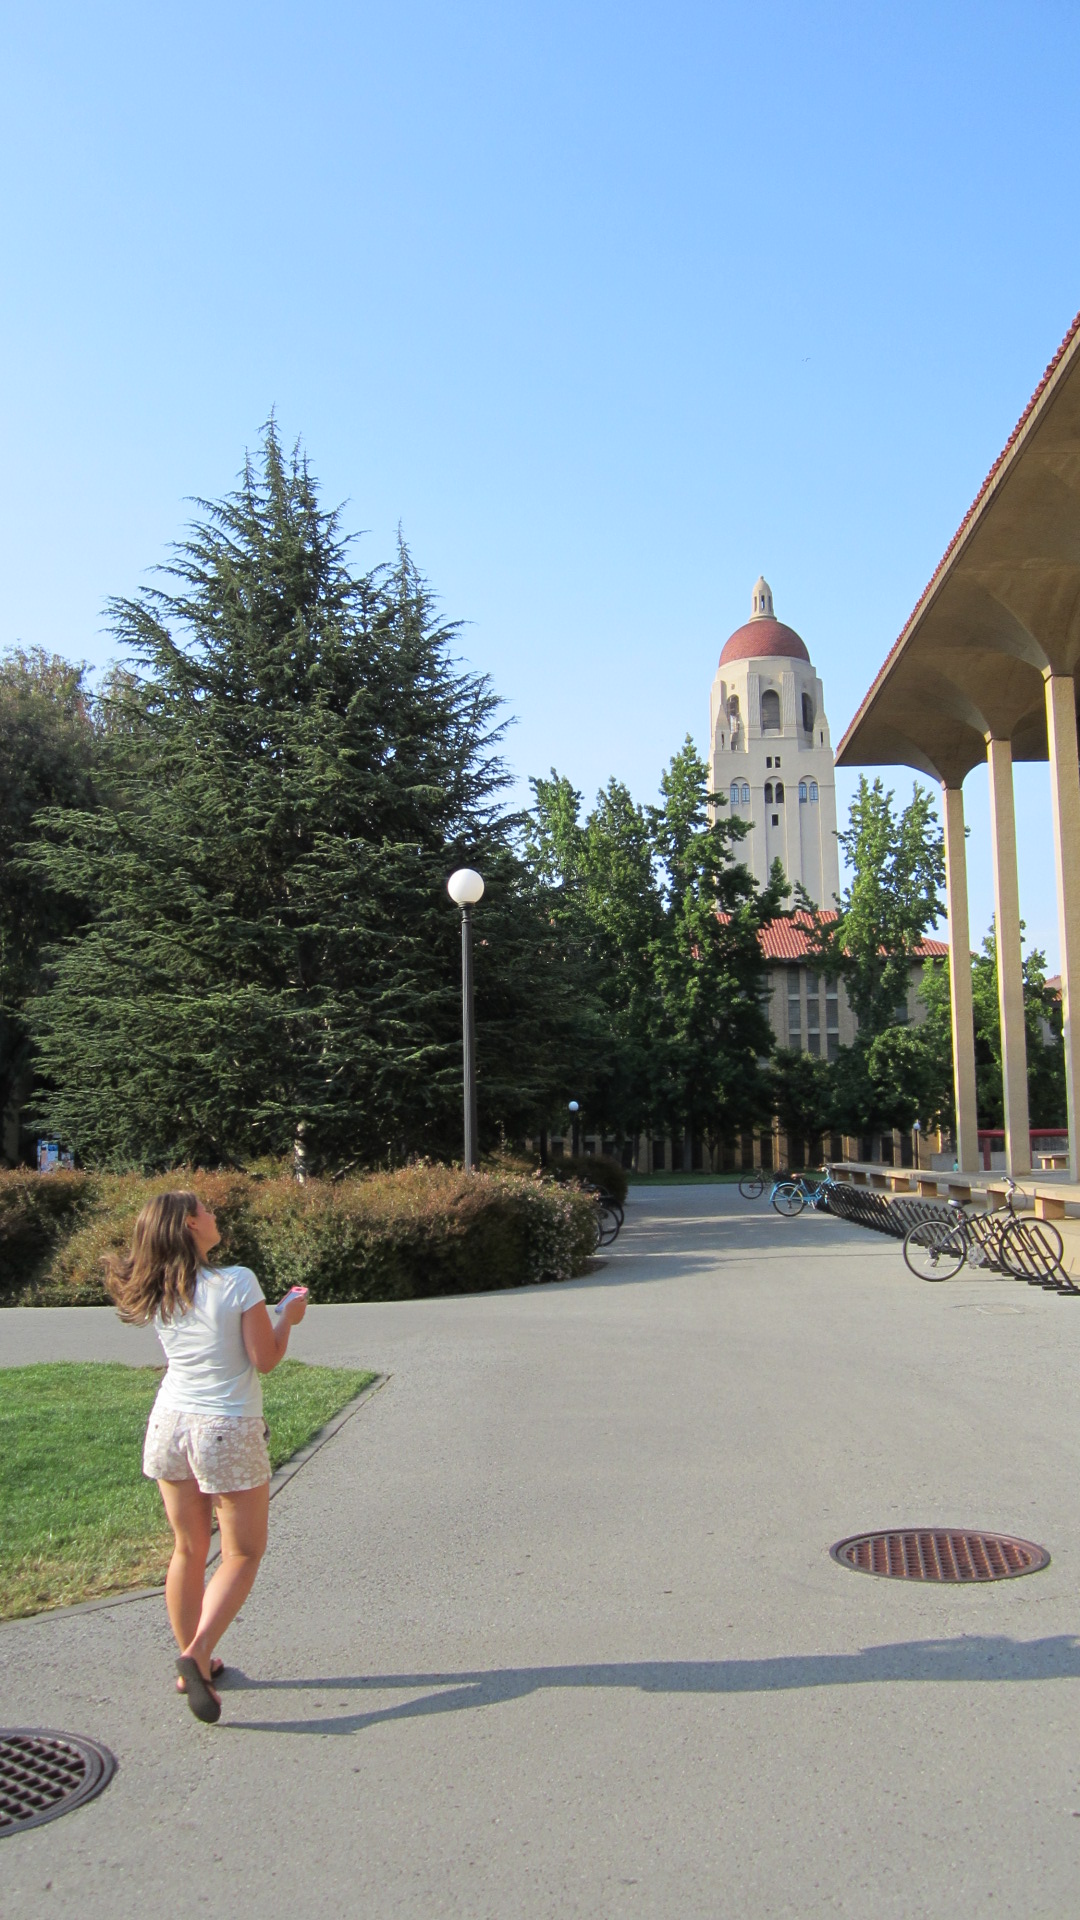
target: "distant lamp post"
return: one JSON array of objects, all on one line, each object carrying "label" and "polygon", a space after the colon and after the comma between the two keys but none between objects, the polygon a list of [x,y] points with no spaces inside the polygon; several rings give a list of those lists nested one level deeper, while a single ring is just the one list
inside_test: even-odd
[{"label": "distant lamp post", "polygon": [[580,1105],[576,1100],[571,1100],[568,1104],[568,1109],[572,1117],[572,1156],[576,1159],[579,1154],[579,1127]]},{"label": "distant lamp post", "polygon": [[447,883],[448,894],[462,910],[462,993],[464,1096],[464,1164],[468,1170],[476,1170],[478,1163],[477,1140],[477,1106],[471,908],[480,901],[484,892],[484,880],[475,870],[464,868],[453,872]]},{"label": "distant lamp post", "polygon": [[913,1123],[914,1146],[915,1150],[914,1154],[916,1171],[921,1170],[921,1156],[920,1152],[921,1134],[921,1123],[917,1117]]}]

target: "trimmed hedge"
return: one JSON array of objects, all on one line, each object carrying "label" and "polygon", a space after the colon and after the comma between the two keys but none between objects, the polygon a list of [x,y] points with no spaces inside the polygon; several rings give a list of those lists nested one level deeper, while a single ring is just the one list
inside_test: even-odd
[{"label": "trimmed hedge", "polygon": [[607,1191],[620,1205],[625,1205],[628,1191],[628,1174],[620,1163],[607,1155],[568,1155],[551,1162],[549,1170],[560,1180],[574,1179],[583,1180]]},{"label": "trimmed hedge", "polygon": [[102,1265],[104,1254],[127,1244],[137,1213],[154,1193],[193,1187],[216,1215],[223,1241],[214,1258],[253,1267],[271,1299],[295,1283],[309,1285],[316,1301],[375,1301],[510,1288],[580,1274],[595,1246],[595,1215],[592,1201],[576,1187],[502,1171],[473,1174],[437,1166],[299,1185],[288,1175],[181,1169],[154,1178],[141,1175],[0,1173],[0,1299],[5,1304],[104,1304]]}]

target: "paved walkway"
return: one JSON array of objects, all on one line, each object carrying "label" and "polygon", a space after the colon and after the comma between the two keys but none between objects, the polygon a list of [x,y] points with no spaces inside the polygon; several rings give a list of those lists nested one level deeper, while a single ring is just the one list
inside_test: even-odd
[{"label": "paved walkway", "polygon": [[[102,1799],[46,1828],[0,1842],[0,1915],[116,1917],[430,1916],[770,1920],[775,1916],[1064,1916],[1080,1901],[1080,1608],[1080,1486],[1075,1442],[1080,1304],[991,1279],[928,1286],[907,1275],[897,1245],[821,1216],[786,1223],[726,1187],[636,1189],[623,1236],[603,1272],[564,1287],[403,1305],[313,1309],[294,1345],[299,1357],[376,1366],[392,1378],[274,1501],[271,1549],[254,1595],[223,1647],[236,1668],[221,1726],[203,1730],[171,1694],[170,1643],[160,1599],[140,1600],[0,1627],[1,1719],[92,1733],[119,1754],[119,1773]],[[1045,1574],[975,1591],[909,1587],[842,1572],[826,1555],[832,1540],[865,1527],[918,1522],[973,1524],[1028,1534],[1055,1556]],[[152,1342],[95,1310],[2,1314],[3,1359],[152,1354]]]}]

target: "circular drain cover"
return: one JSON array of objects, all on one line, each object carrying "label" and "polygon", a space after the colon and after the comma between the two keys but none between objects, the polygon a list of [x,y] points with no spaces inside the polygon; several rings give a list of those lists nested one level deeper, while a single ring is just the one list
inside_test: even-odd
[{"label": "circular drain cover", "polygon": [[84,1737],[40,1729],[0,1728],[0,1836],[44,1823],[95,1797],[108,1783],[117,1767],[114,1756],[97,1742]]},{"label": "circular drain cover", "polygon": [[927,1582],[976,1583],[1012,1578],[1041,1570],[1050,1564],[1050,1553],[1035,1543],[1001,1534],[951,1529],[910,1529],[857,1535],[838,1542],[829,1550],[835,1561],[854,1570],[885,1577]]}]

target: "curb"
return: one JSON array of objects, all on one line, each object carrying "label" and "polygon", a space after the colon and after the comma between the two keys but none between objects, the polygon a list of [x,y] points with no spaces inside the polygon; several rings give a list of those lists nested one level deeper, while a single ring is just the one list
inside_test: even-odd
[{"label": "curb", "polygon": [[[360,1409],[363,1404],[389,1383],[391,1375],[378,1375],[305,1444],[274,1472],[270,1481],[270,1500],[274,1499],[293,1478],[340,1430]],[[49,1609],[0,1623],[0,1633],[14,1627],[23,1627],[160,1597],[165,1593],[164,1585],[102,1596],[83,1602]],[[207,1557],[207,1568],[213,1567],[220,1554],[220,1535]]]}]

